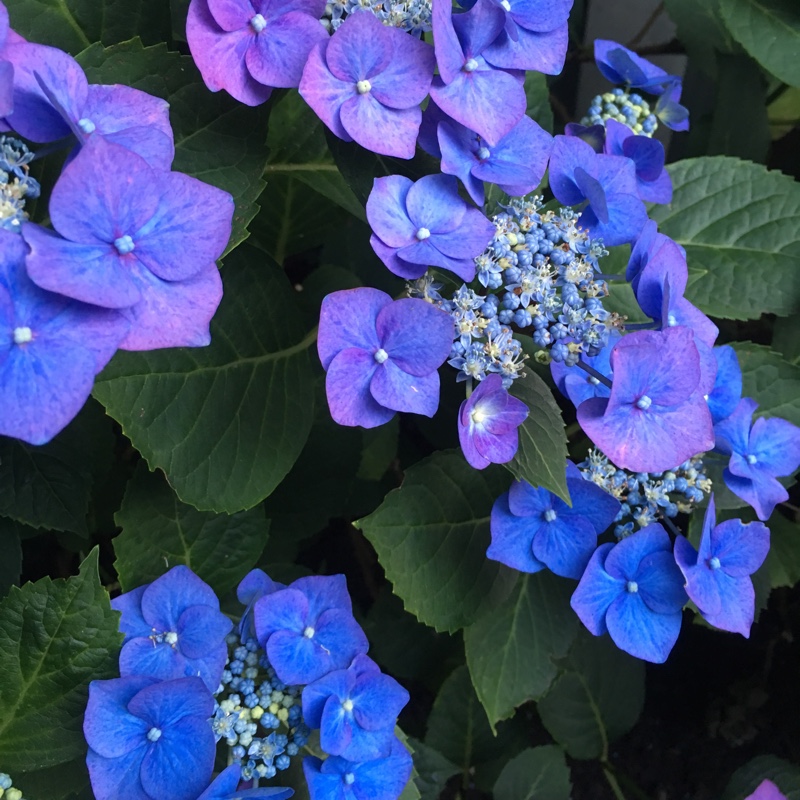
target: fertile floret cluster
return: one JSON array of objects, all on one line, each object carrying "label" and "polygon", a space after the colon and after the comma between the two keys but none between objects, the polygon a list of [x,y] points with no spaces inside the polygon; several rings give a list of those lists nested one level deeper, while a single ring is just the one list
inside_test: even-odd
[{"label": "fertile floret cluster", "polygon": [[29,175],[29,164],[35,155],[19,140],[9,136],[0,135],[0,228],[18,233],[22,224],[28,217],[24,210],[26,200],[38,198],[40,191],[40,187],[37,181]]},{"label": "fertile floret cluster", "polygon": [[586,115],[581,121],[583,126],[604,125],[610,119],[624,124],[638,135],[652,136],[658,128],[658,121],[656,117],[651,111],[650,105],[638,93],[630,93],[619,87],[615,88],[603,94],[595,96],[592,100]]}]

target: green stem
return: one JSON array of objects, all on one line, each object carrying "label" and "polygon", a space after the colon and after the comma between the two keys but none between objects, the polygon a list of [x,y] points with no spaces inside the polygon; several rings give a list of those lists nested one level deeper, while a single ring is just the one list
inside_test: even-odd
[{"label": "green stem", "polygon": [[603,773],[614,795],[617,800],[626,800],[626,799],[614,775],[608,766],[604,764],[603,767]]}]

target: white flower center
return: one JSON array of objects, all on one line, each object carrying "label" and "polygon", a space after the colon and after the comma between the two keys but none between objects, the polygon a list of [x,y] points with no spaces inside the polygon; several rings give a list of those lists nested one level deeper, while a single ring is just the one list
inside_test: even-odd
[{"label": "white flower center", "polygon": [[262,32],[266,27],[267,23],[264,17],[260,14],[256,14],[250,21],[250,25],[257,34]]},{"label": "white flower center", "polygon": [[14,344],[21,345],[32,341],[33,335],[31,329],[26,326],[14,328],[13,334]]},{"label": "white flower center", "polygon": [[356,87],[358,93],[362,95],[368,93],[372,89],[371,83],[367,80],[362,80],[357,82]]}]

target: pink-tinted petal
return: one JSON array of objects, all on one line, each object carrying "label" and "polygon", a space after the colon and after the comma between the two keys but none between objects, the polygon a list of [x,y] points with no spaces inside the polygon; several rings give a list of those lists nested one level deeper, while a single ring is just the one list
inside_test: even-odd
[{"label": "pink-tinted petal", "polygon": [[363,95],[356,94],[345,101],[339,110],[339,116],[342,125],[351,138],[370,151],[384,155],[407,159],[413,158],[416,148],[416,141],[422,116],[421,108],[393,109],[384,106],[369,92]]},{"label": "pink-tinted petal", "polygon": [[[393,37],[390,29],[383,25],[373,13],[360,14],[355,13],[348,16],[331,38],[327,53],[327,64],[330,71],[336,78],[349,84],[354,88],[356,83],[363,80],[371,80],[391,66],[395,50]],[[402,36],[407,35],[400,31],[396,31]]]},{"label": "pink-tinted petal", "polygon": [[452,82],[458,75],[466,60],[461,44],[453,26],[452,15],[452,3],[445,2],[433,2],[432,17],[432,22],[436,61],[442,80],[446,83]]},{"label": "pink-tinted petal", "polygon": [[366,215],[371,228],[384,245],[394,248],[399,248],[416,242],[417,229],[409,216],[406,206],[408,194],[413,185],[411,180],[403,176],[393,175],[375,179],[366,206]]},{"label": "pink-tinted petal", "polygon": [[371,79],[372,88],[371,93],[380,103],[391,108],[410,108],[419,105],[428,94],[433,76],[435,63],[434,50],[430,45],[407,34],[399,29],[383,27],[392,34],[389,38],[393,41],[393,57],[383,70]]},{"label": "pink-tinted petal", "polygon": [[382,425],[394,416],[395,410],[387,408],[374,398],[370,390],[371,382],[379,366],[371,353],[355,348],[348,348],[338,353],[329,364],[326,380],[326,390],[329,407],[333,420],[342,425],[370,428]]},{"label": "pink-tinted petal", "polygon": [[234,31],[244,27],[249,24],[251,19],[256,15],[252,2],[248,0],[208,0],[208,8],[216,24],[226,31]]},{"label": "pink-tinted petal", "polygon": [[345,129],[340,118],[340,110],[343,103],[354,96],[355,90],[351,83],[341,81],[329,71],[326,61],[326,52],[330,45],[329,41],[325,40],[315,46],[309,53],[299,85],[299,93],[318,116],[337,137],[350,142],[352,138]]}]

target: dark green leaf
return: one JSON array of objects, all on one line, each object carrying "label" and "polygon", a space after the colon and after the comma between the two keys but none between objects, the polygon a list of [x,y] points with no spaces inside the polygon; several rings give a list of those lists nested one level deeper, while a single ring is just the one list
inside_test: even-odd
[{"label": "dark green leaf", "polygon": [[787,176],[767,170],[762,166],[732,158],[717,156],[684,160],[668,167],[675,187],[671,205],[652,207],[650,214],[659,224],[659,229],[685,247],[690,274],[686,297],[706,313],[720,318],[741,319],[757,318],[764,311],[786,316],[800,310],[800,185]]},{"label": "dark green leaf", "polygon": [[556,746],[550,745],[525,750],[507,763],[496,783],[493,792],[493,800],[570,800],[571,790],[570,773],[562,750]]},{"label": "dark green leaf", "polygon": [[264,142],[269,105],[253,108],[243,105],[224,92],[212,93],[207,89],[191,57],[168,51],[164,44],[146,48],[136,39],[105,50],[98,44],[81,53],[79,60],[91,82],[127,84],[165,99],[170,103],[170,120],[174,130],[176,151],[173,168],[230,192],[236,203],[229,252],[247,237],[247,226],[258,212],[257,199],[265,187],[262,175],[266,161]]},{"label": "dark green leaf", "polygon": [[178,41],[186,42],[186,37],[185,28],[190,0],[169,0],[172,30],[172,38]]},{"label": "dark green leaf", "polygon": [[791,587],[800,582],[800,525],[790,521],[777,512],[771,516],[768,525],[770,532],[770,548],[767,559],[770,583],[773,588],[782,586]]},{"label": "dark green leaf", "polygon": [[121,509],[114,517],[123,532],[113,540],[117,558],[115,564],[123,590],[127,591],[154,580],[179,563],[188,566],[220,595],[230,591],[254,567],[267,541],[269,524],[261,507],[230,515],[201,512],[179,501],[162,474],[149,472],[144,462],[140,462],[126,492]]},{"label": "dark green leaf", "polygon": [[68,761],[86,752],[86,745],[82,732],[82,722],[90,680],[113,677],[117,670],[117,659],[122,637],[118,632],[118,614],[111,609],[109,599],[98,578],[98,553],[95,549],[82,564],[80,574],[65,581],[47,578],[12,589],[0,605],[0,727],[0,762],[8,772],[36,770]]},{"label": "dark green leaf", "polygon": [[800,315],[791,317],[783,317],[776,319],[773,331],[773,338],[770,349],[781,353],[785,360],[795,366],[800,365]]},{"label": "dark green leaf", "polygon": [[138,353],[119,352],[95,383],[95,394],[153,468],[162,468],[181,500],[200,509],[231,513],[254,506],[272,492],[290,470],[303,447],[313,419],[313,378],[308,351],[315,341],[316,332],[304,333],[290,288],[281,270],[253,247],[244,246],[227,259],[223,272],[225,295],[211,327],[212,343],[206,348],[185,348]]},{"label": "dark green leaf", "polygon": [[21,790],[25,796],[34,800],[38,798],[47,798],[47,800],[96,800],[91,790],[85,757],[81,756],[75,760],[52,767],[27,773],[16,773],[13,777],[15,786]]},{"label": "dark green leaf", "polygon": [[31,41],[60,48],[75,55],[95,42],[108,46],[139,36],[148,44],[154,44],[170,37],[170,18],[168,5],[162,0],[4,0],[9,13],[11,25],[18,33]]},{"label": "dark green leaf", "polygon": [[449,779],[460,772],[460,768],[451,762],[440,753],[432,747],[409,737],[409,743],[413,751],[413,756],[416,773],[414,782],[422,800],[437,800]]},{"label": "dark green leaf", "polygon": [[789,421],[796,425],[800,425],[800,367],[789,363],[766,347],[747,342],[734,344],[742,372],[743,382],[743,396],[752,397],[760,404],[755,416],[780,417]]},{"label": "dark green leaf", "polygon": [[795,0],[719,0],[722,17],[731,34],[755,60],[782,81],[793,86],[800,86],[800,7]]},{"label": "dark green leaf", "polygon": [[516,707],[529,700],[537,700],[547,692],[558,671],[554,659],[565,657],[578,631],[578,620],[568,604],[575,583],[557,577],[546,571],[533,575],[523,575],[509,597],[492,614],[484,616],[464,631],[466,655],[472,681],[492,727],[498,721],[512,716]]},{"label": "dark green leaf", "polygon": [[502,469],[492,466],[483,471],[473,470],[458,451],[438,452],[408,470],[403,485],[387,495],[383,503],[374,513],[360,521],[359,526],[377,551],[380,562],[407,610],[423,622],[441,631],[453,631],[470,624],[497,606],[510,592],[517,578],[517,572],[486,558],[486,550],[490,543],[489,517],[494,500],[509,487],[507,475]]},{"label": "dark green leaf", "polygon": [[0,598],[5,597],[12,585],[18,583],[22,570],[22,553],[20,536],[18,530],[19,524],[11,519],[0,517]]},{"label": "dark green leaf", "polygon": [[569,503],[569,493],[566,482],[567,439],[560,410],[548,386],[530,367],[525,377],[514,380],[509,392],[525,403],[529,411],[528,416],[519,429],[519,447],[514,459],[506,465],[515,478],[526,481],[536,487],[542,487],[558,495]]},{"label": "dark green leaf", "polygon": [[525,77],[525,90],[527,101],[527,115],[537,122],[541,127],[549,133],[553,133],[553,113],[550,103],[550,97],[546,77],[541,73],[534,71],[528,71]]},{"label": "dark green leaf", "polygon": [[800,800],[800,768],[793,764],[771,755],[762,755],[753,759],[734,773],[723,795],[722,800],[743,800],[753,793],[763,780],[769,779],[775,783],[788,800]]},{"label": "dark green leaf", "polygon": [[619,650],[608,636],[594,637],[585,632],[576,643],[565,664],[565,671],[538,705],[540,716],[545,726],[558,743],[564,746],[570,756],[581,759],[607,758],[609,743],[632,728],[643,708],[645,667],[643,662]]}]

